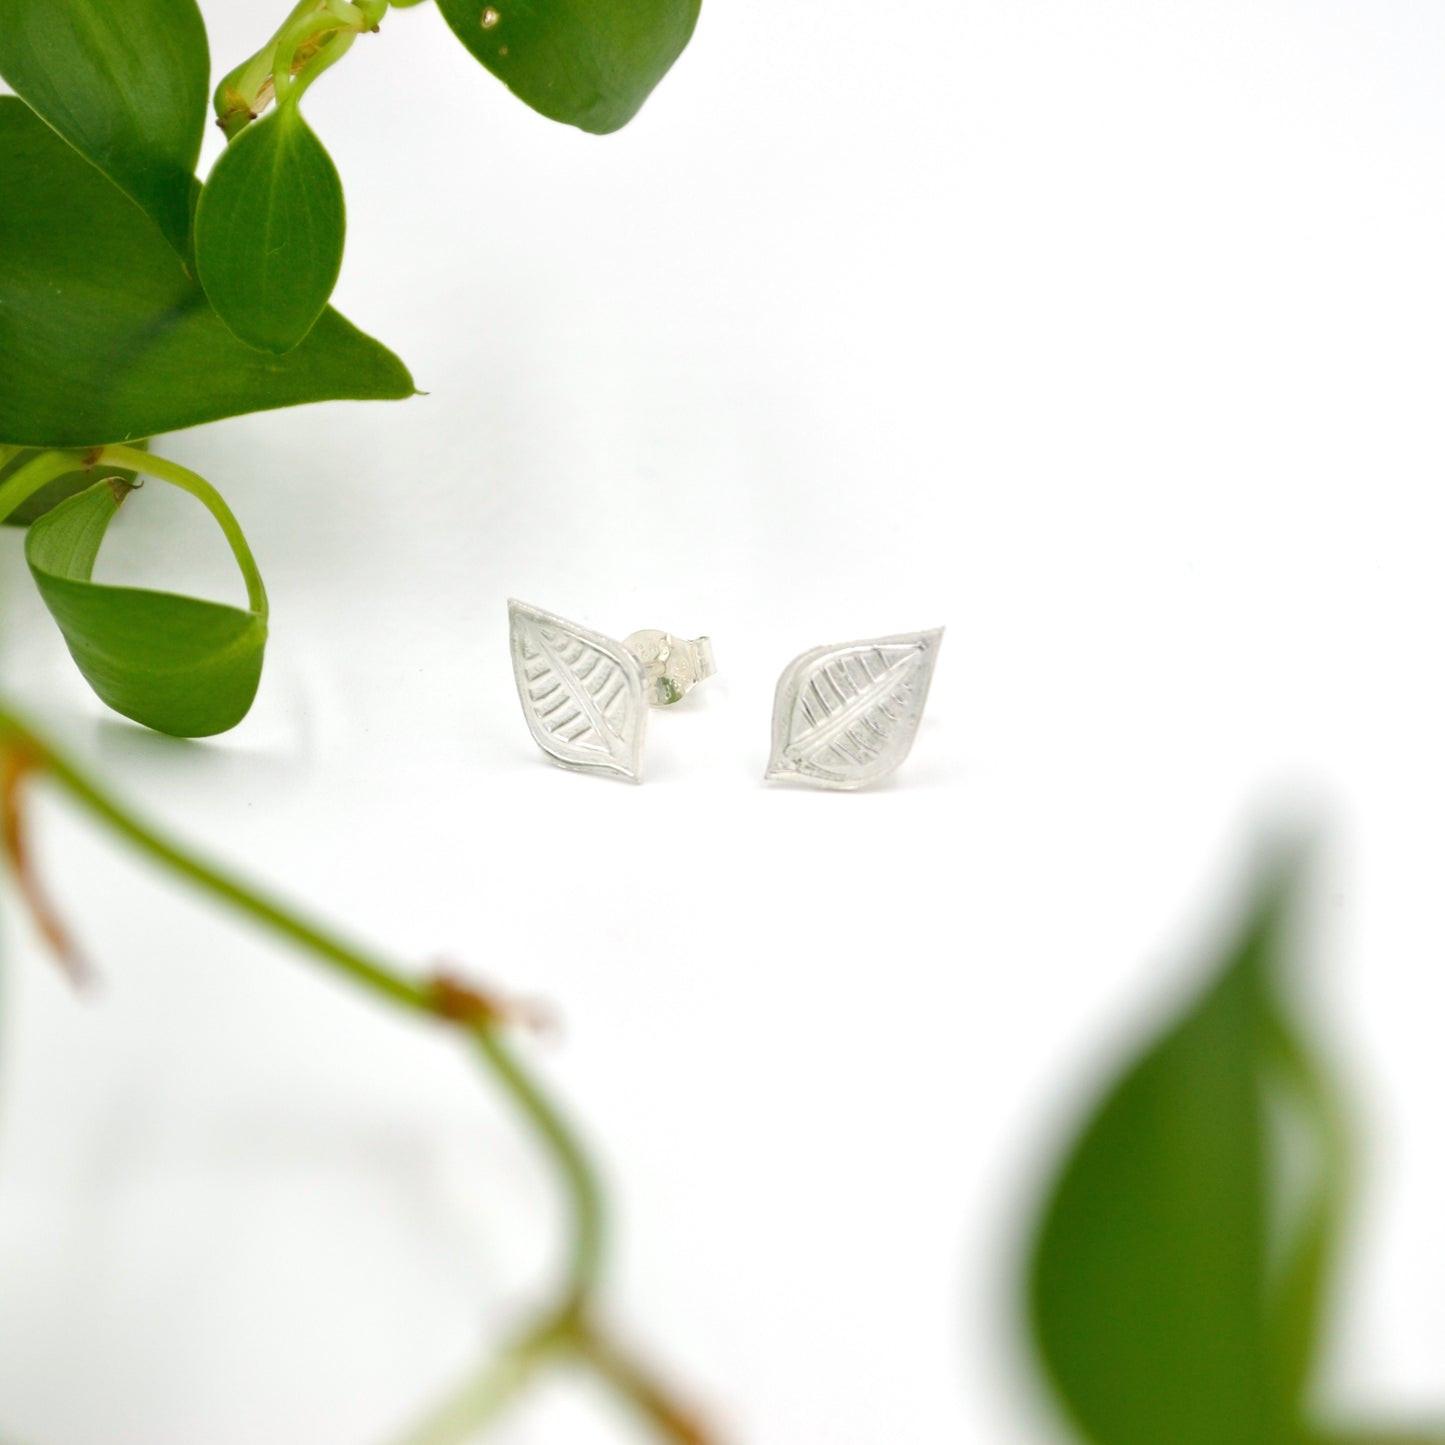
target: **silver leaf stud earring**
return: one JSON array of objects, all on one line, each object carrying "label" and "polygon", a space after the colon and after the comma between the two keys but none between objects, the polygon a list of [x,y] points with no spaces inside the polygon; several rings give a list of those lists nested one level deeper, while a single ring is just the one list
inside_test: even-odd
[{"label": "silver leaf stud earring", "polygon": [[767,780],[791,779],[830,789],[857,789],[878,781],[902,764],[911,747],[924,709],[943,629],[818,647],[798,656],[784,671],[778,683],[773,718],[772,754],[766,775]]},{"label": "silver leaf stud earring", "polygon": [[512,661],[521,705],[534,740],[555,763],[567,769],[617,775],[638,782],[648,706],[665,706],[677,702],[697,683],[716,671],[710,639],[683,640],[655,629],[635,633],[621,642],[514,599],[508,602]]}]

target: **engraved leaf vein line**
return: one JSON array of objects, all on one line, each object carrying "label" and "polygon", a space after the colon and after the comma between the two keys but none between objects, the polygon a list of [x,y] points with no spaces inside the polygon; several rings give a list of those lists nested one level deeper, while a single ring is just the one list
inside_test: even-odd
[{"label": "engraved leaf vein line", "polygon": [[[622,738],[615,733],[584,684],[550,644],[540,629],[531,629],[532,639],[545,656],[553,672],[576,703],[587,715],[593,727],[605,744],[610,755],[614,758],[622,756]],[[589,644],[584,644],[587,652],[593,651]]]},{"label": "engraved leaf vein line", "polygon": [[919,650],[914,648],[873,681],[873,685],[833,712],[812,730],[793,740],[789,749],[801,758],[810,758],[825,750],[865,715],[881,705],[898,685],[912,680],[907,675],[919,660]]}]

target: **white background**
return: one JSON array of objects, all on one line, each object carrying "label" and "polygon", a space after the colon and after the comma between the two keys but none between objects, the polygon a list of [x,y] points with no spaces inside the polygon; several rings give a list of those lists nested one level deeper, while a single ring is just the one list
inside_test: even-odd
[{"label": "white background", "polygon": [[[550,124],[514,101],[459,48],[430,6],[394,15],[309,93],[306,107],[346,180],[351,231],[337,305],[405,357],[427,397],[262,415],[167,439],[161,450],[212,478],[246,525],[273,594],[273,642],[252,718],[220,742],[177,744],[108,716],[82,685],[22,570],[18,536],[3,536],[3,684],[147,814],[418,969],[442,959],[560,1012],[561,1040],[523,1044],[594,1143],[614,1189],[608,1310],[739,1445],[1042,1444],[1062,1438],[1032,1390],[1011,1300],[1042,1169],[1117,1051],[1191,980],[1265,830],[1303,817],[1320,831],[1310,1003],[1353,1089],[1365,1176],[1325,1392],[1354,1413],[1411,1416],[1445,1405],[1445,1175],[1439,1133],[1445,698],[1440,682],[1445,10],[1428,0],[711,1],[688,53],[627,131],[599,140]],[[337,1445],[383,1440],[453,1382],[546,1286],[561,1224],[546,1167],[451,1041],[381,1010],[167,883],[52,803],[39,816],[43,868],[105,982],[77,1002],[8,908],[0,1162],[0,1427],[35,1445]],[[721,675],[653,722],[642,788],[553,770],[528,740],[509,675],[504,600],[512,594],[619,636],[644,625],[714,636]],[[817,643],[947,624],[926,724],[896,780],[855,796],[762,786],[773,681],[792,655]],[[225,549],[187,500],[153,484],[126,509],[102,565],[108,577],[240,597]],[[509,1445],[588,1445],[634,1438],[606,1399],[559,1381],[497,1432]],[[209,2],[217,74],[259,45],[281,10]]]}]

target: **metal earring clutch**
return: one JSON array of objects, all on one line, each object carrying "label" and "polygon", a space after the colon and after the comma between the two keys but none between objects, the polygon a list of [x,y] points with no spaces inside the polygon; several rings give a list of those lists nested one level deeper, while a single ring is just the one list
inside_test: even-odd
[{"label": "metal earring clutch", "polygon": [[802,654],[786,667],[778,683],[773,717],[772,754],[765,777],[769,780],[788,779],[830,789],[854,790],[876,782],[896,769],[908,755],[923,713],[943,630],[935,630],[819,647]]},{"label": "metal earring clutch", "polygon": [[710,638],[687,641],[657,630],[639,631],[621,642],[515,599],[508,602],[512,661],[521,705],[534,740],[553,762],[571,770],[618,775],[633,781],[641,781],[641,754],[649,706],[667,706],[679,701],[697,683],[716,671]]}]

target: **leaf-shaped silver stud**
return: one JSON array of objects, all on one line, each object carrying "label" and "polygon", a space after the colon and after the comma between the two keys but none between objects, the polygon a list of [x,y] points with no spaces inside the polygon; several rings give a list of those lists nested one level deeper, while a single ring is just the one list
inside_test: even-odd
[{"label": "leaf-shaped silver stud", "polygon": [[573,770],[615,774],[640,782],[640,758],[647,714],[642,666],[637,657],[617,641],[514,599],[509,604],[511,652],[519,696],[533,739],[557,764]]},{"label": "leaf-shaped silver stud", "polygon": [[937,630],[820,647],[805,653],[788,665],[779,681],[774,709],[772,754],[766,776],[769,780],[792,779],[834,789],[857,789],[881,779],[902,763],[910,750],[923,711],[943,631]]}]

